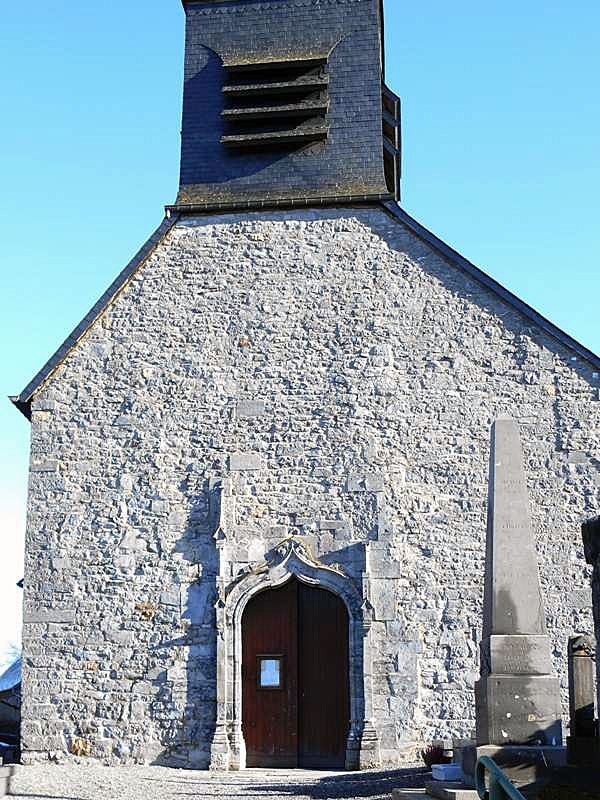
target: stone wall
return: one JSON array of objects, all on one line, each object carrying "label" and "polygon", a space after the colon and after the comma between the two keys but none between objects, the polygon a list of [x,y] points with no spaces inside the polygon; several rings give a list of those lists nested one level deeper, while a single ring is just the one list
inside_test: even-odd
[{"label": "stone wall", "polygon": [[564,689],[568,635],[591,630],[591,596],[578,526],[598,508],[600,415],[599,382],[591,367],[434,251],[381,208],[260,213],[181,219],[34,398],[24,597],[23,748],[26,761],[72,750],[110,761],[147,760],[200,767],[208,765],[216,702],[215,599],[219,559],[214,534],[220,523],[226,540],[231,580],[293,531],[323,562],[340,564],[373,605],[372,641],[374,718],[384,762],[392,764],[411,743],[470,734],[473,727],[473,684],[478,675],[490,423],[501,413],[509,413],[520,422],[550,636]]}]

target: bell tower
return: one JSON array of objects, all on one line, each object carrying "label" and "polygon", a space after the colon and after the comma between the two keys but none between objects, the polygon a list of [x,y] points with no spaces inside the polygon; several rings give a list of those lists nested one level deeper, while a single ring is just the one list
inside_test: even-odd
[{"label": "bell tower", "polygon": [[399,100],[384,84],[382,0],[183,0],[186,17],[186,36],[180,184],[176,204],[170,208],[180,211],[315,205],[399,198],[400,177],[400,123]]}]

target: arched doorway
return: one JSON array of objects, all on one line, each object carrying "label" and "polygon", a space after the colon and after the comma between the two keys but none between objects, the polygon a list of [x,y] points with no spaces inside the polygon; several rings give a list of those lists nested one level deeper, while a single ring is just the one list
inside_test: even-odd
[{"label": "arched doorway", "polygon": [[265,590],[248,601],[242,617],[242,726],[246,747],[246,765],[265,767],[344,768],[350,722],[349,677],[349,616],[343,600],[328,590],[292,578],[284,586]]}]

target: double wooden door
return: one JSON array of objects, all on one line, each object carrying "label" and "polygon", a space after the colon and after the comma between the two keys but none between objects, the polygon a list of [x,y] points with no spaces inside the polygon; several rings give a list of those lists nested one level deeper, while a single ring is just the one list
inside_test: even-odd
[{"label": "double wooden door", "polygon": [[348,634],[348,615],[343,601],[335,595],[318,587],[308,586],[294,579],[281,588],[268,590],[252,599],[245,610],[242,622],[243,731],[247,750],[246,766],[324,768],[344,768],[346,743],[349,727]]}]

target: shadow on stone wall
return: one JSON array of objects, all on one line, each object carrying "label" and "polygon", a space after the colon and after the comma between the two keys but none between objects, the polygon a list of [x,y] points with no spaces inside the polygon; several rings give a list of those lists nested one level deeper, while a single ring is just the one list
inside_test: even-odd
[{"label": "shadow on stone wall", "polygon": [[182,637],[161,643],[161,647],[166,648],[181,658],[172,669],[163,674],[155,683],[158,687],[157,699],[164,707],[172,709],[172,718],[163,720],[163,743],[165,750],[153,763],[158,765],[206,769],[210,761],[210,747],[216,724],[216,621],[215,603],[217,594],[218,555],[214,535],[219,520],[220,484],[216,481],[206,479],[200,496],[192,498],[193,504],[185,530],[175,549],[197,572],[196,580],[181,586],[181,600],[182,622],[185,632]]}]

